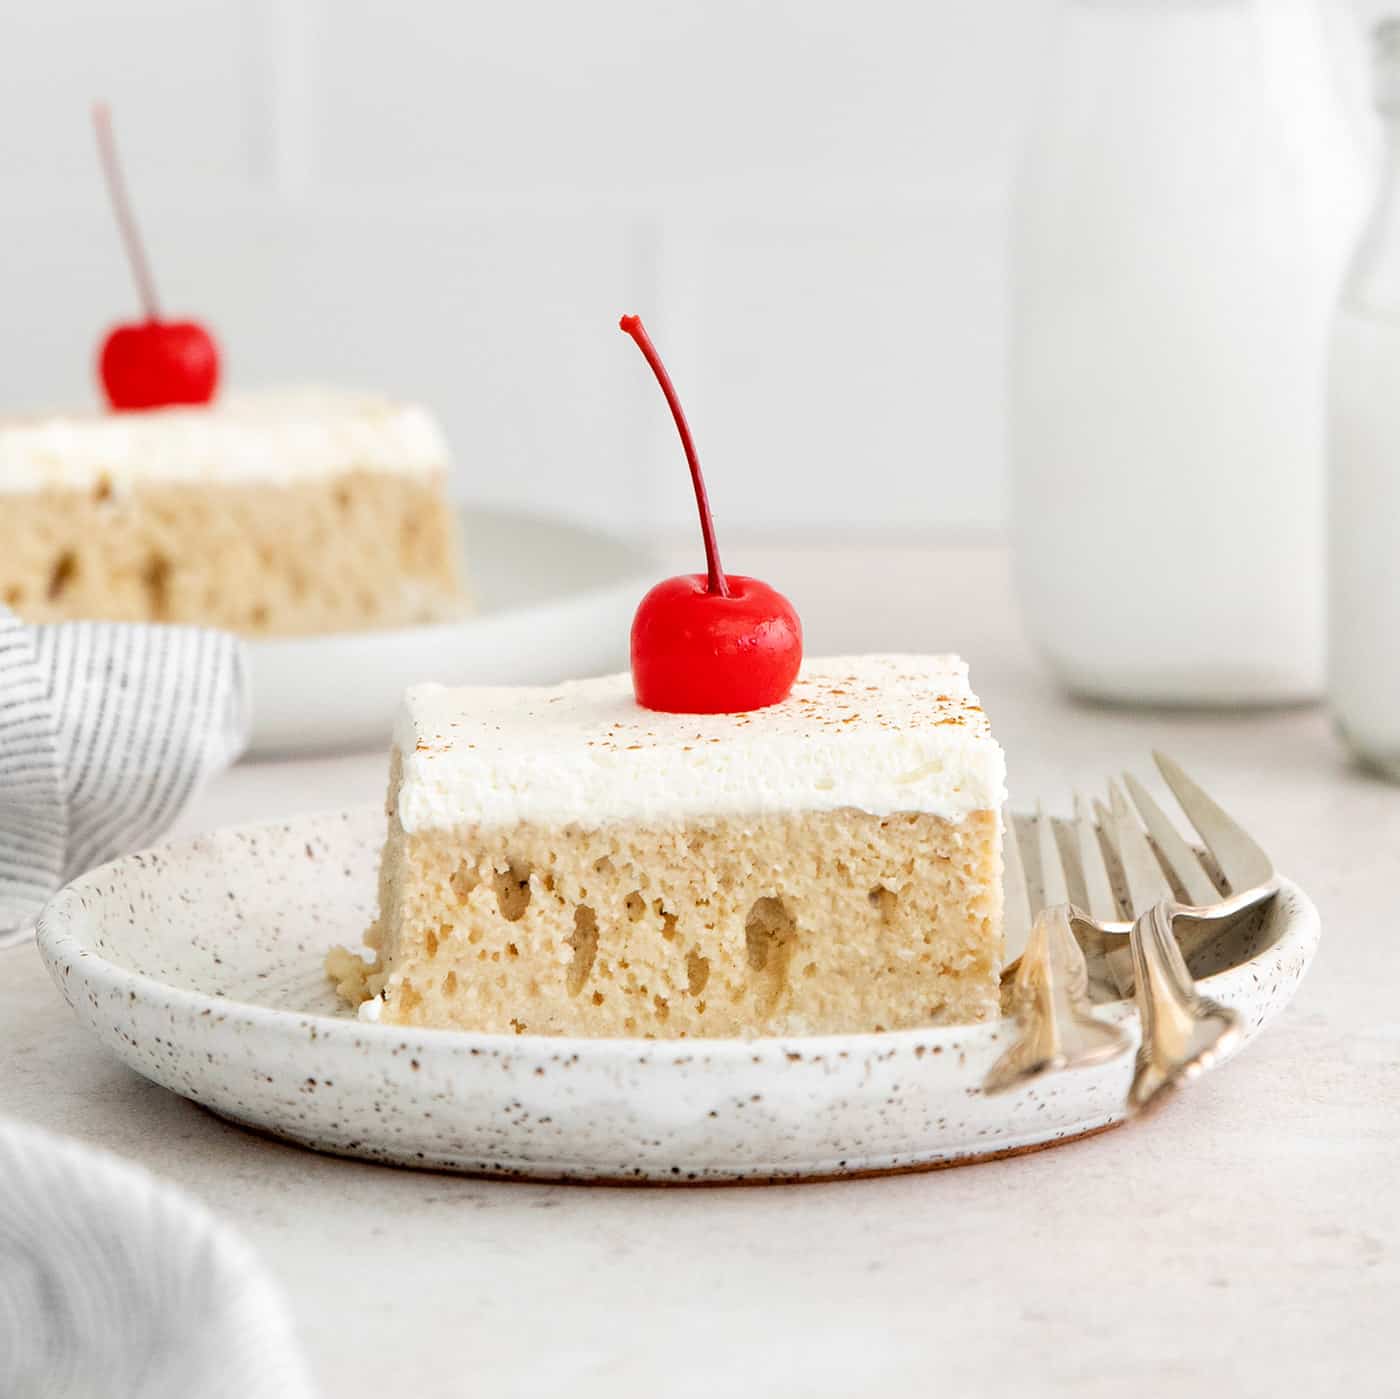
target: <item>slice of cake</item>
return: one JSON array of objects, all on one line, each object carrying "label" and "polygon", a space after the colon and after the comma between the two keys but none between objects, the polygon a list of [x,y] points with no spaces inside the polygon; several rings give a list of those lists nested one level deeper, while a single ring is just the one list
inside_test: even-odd
[{"label": "slice of cake", "polygon": [[231,396],[207,406],[0,421],[0,601],[31,621],[89,618],[208,623],[254,636],[393,626],[447,617],[464,607],[455,522],[446,491],[448,452],[435,421],[422,407],[370,397],[304,391]]},{"label": "slice of cake", "polygon": [[638,707],[628,674],[543,689],[416,687],[406,695],[394,737],[378,921],[367,938],[377,962],[338,949],[327,968],[362,1016],[408,1025],[587,1036],[743,1036],[868,1031],[995,1017],[1002,955],[1000,889],[1004,760],[958,658],[947,656],[866,656],[806,661],[787,698],[761,710],[732,714],[664,713]]}]

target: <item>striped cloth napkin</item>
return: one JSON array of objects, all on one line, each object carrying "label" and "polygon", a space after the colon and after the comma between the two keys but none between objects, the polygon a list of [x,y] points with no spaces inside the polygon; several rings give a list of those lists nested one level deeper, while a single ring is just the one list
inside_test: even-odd
[{"label": "striped cloth napkin", "polygon": [[147,845],[171,825],[201,782],[237,759],[247,741],[250,713],[242,645],[235,636],[203,628],[90,622],[29,626],[0,606],[0,948],[29,935],[43,902],[75,876],[117,854]]},{"label": "striped cloth napkin", "polygon": [[120,1158],[19,1123],[0,1119],[0,1394],[10,1399],[310,1399],[313,1391],[286,1301],[246,1243],[185,1193]]}]

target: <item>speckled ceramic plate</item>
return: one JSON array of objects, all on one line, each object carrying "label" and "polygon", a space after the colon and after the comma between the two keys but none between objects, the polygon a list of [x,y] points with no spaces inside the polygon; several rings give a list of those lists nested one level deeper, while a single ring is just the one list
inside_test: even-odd
[{"label": "speckled ceramic plate", "polygon": [[[988,1098],[979,1085],[1013,1031],[995,1024],[863,1035],[757,1040],[600,1040],[413,1030],[363,1023],[340,1011],[320,967],[329,946],[358,941],[372,908],[383,812],[370,807],[235,830],[119,860],[80,879],[53,900],[39,921],[39,946],[53,978],[82,1022],[135,1071],[229,1119],[316,1149],[398,1164],[504,1176],[658,1182],[795,1179],[923,1168],[1025,1151],[1092,1133],[1121,1121],[1132,1068],[1131,1055],[1098,1068],[1051,1077],[1019,1092]],[[1242,1011],[1249,1039],[1289,1001],[1316,948],[1319,921],[1306,895],[1288,883],[1272,905],[1224,935],[1197,972],[1211,996]],[[1118,1003],[1101,1011],[1137,1030],[1132,1007]]]}]

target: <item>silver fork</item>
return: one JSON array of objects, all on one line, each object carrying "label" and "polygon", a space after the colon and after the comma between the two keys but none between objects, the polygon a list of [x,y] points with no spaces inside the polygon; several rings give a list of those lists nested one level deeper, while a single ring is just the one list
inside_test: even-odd
[{"label": "silver fork", "polygon": [[1004,925],[1008,946],[1020,949],[1002,977],[1011,976],[1011,1007],[1021,1025],[1022,1036],[996,1061],[983,1082],[987,1093],[1004,1092],[1046,1074],[1106,1062],[1130,1048],[1130,1037],[1119,1027],[1098,1019],[1090,1009],[1088,966],[1073,924],[1083,913],[1070,902],[1064,866],[1051,823],[1038,808],[1035,822],[1041,880],[1036,886],[1029,885],[1022,860],[1019,833],[1014,817],[1009,817],[1004,860]]},{"label": "silver fork", "polygon": [[1126,1049],[1128,1037],[1091,1014],[1086,957],[1124,994],[1135,993],[1143,1034],[1128,1105],[1135,1111],[1146,1107],[1161,1091],[1198,1075],[1239,1036],[1238,1016],[1197,992],[1184,960],[1216,937],[1225,921],[1273,896],[1278,878],[1265,852],[1174,761],[1157,752],[1157,766],[1206,848],[1200,853],[1188,844],[1140,782],[1128,774],[1123,779],[1142,822],[1138,824],[1119,785],[1110,783],[1108,806],[1076,796],[1074,822],[1062,824],[1063,842],[1043,815],[1036,819],[1041,883],[1032,886],[1025,876],[1016,822],[1009,822],[1005,884],[1011,998],[1023,1035],[993,1067],[983,1085],[988,1092],[1004,1091],[1047,1072],[1101,1063]]}]

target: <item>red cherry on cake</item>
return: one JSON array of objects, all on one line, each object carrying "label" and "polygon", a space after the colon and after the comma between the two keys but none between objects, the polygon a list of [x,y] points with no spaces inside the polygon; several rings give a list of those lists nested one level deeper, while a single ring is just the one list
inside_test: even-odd
[{"label": "red cherry on cake", "polygon": [[135,410],[208,403],[214,397],[219,377],[219,354],[214,340],[202,326],[192,321],[167,321],[161,318],[148,262],[133,216],[116,151],[109,108],[97,103],[93,113],[104,173],[121,233],[146,316],[142,321],[115,326],[104,339],[99,356],[99,376],[110,406],[116,410]]},{"label": "red cherry on cake", "polygon": [[726,575],[727,593],[715,593],[704,574],[672,576],[651,589],[640,604],[631,629],[631,665],[635,697],[644,708],[675,713],[739,713],[778,703],[788,696],[798,672],[802,653],[800,621],[790,602],[767,583],[740,575]]},{"label": "red cherry on cake", "polygon": [[99,361],[100,377],[111,408],[119,410],[145,409],[181,404],[206,404],[213,398],[219,378],[218,350],[209,334],[197,322],[152,320],[115,326],[103,342]]},{"label": "red cherry on cake", "polygon": [[721,567],[710,508],[693,438],[673,384],[639,317],[623,316],[619,326],[636,341],[660,384],[679,432],[692,477],[707,560],[707,573],[676,576],[653,586],[640,603],[631,628],[631,667],[636,701],[647,709],[676,713],[738,713],[777,704],[789,695],[802,659],[801,622],[789,601],[764,581],[726,572]]}]

